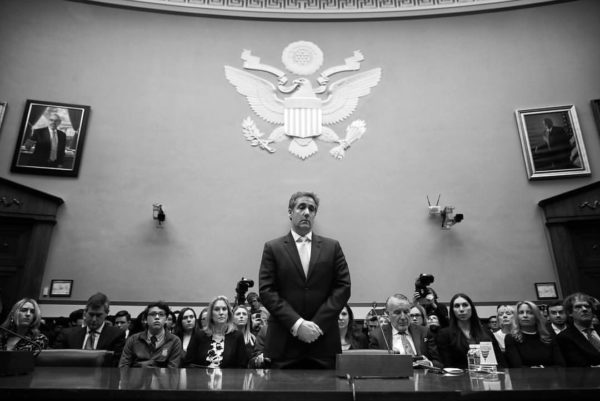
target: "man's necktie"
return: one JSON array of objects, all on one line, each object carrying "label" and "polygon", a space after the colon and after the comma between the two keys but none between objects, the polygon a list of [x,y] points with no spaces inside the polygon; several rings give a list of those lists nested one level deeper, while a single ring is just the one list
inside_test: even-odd
[{"label": "man's necktie", "polygon": [[151,336],[150,340],[150,344],[151,352],[154,352],[156,348],[157,338],[156,336]]},{"label": "man's necktie", "polygon": [[84,347],[84,349],[89,350],[94,350],[94,343],[95,337],[97,333],[96,331],[90,331],[88,335],[88,337]]},{"label": "man's necktie", "polygon": [[303,237],[299,237],[297,241],[299,244],[299,254],[302,265],[305,275],[307,275],[309,265],[310,261],[310,239]]},{"label": "man's necktie", "polygon": [[587,334],[587,338],[594,347],[600,352],[600,340],[593,336],[593,331],[595,331],[591,328],[589,328],[585,330]]},{"label": "man's necktie", "polygon": [[400,334],[402,343],[404,350],[405,355],[415,355],[415,354],[409,341],[406,333],[402,333]]},{"label": "man's necktie", "polygon": [[57,157],[57,147],[58,143],[57,133],[55,129],[51,130],[51,149],[49,158],[52,162],[56,161]]}]

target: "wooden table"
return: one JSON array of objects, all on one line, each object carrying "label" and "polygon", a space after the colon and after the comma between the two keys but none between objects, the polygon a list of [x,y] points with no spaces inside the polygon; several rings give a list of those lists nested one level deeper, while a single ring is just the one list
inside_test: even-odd
[{"label": "wooden table", "polygon": [[[0,400],[97,400],[108,401],[131,400],[250,400],[271,401],[354,400],[348,380],[336,377],[334,371],[278,370],[149,369],[137,368],[124,369],[112,368],[39,367],[27,375],[0,378]],[[404,379],[370,380],[356,380],[355,400],[483,400],[488,401],[546,400],[575,401],[600,399],[600,368],[547,368],[543,369],[506,369],[495,378],[475,378],[465,374],[457,376],[447,376],[415,370],[413,377]]]}]

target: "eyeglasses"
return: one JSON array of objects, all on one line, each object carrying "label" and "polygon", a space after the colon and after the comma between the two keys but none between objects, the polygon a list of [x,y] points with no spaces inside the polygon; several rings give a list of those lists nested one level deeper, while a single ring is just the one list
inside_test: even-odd
[{"label": "eyeglasses", "polygon": [[422,317],[422,314],[418,313],[419,314],[410,314],[408,315],[412,318],[415,318]]},{"label": "eyeglasses", "polygon": [[166,314],[163,312],[152,312],[148,313],[148,316],[153,317],[153,318],[158,317],[162,318],[166,317]]}]

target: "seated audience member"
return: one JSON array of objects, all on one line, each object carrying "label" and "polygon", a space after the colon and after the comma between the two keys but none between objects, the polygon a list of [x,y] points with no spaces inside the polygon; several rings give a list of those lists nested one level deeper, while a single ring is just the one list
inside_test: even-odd
[{"label": "seated audience member", "polygon": [[115,321],[115,326],[125,332],[125,338],[129,338],[130,332],[131,316],[129,312],[125,310],[120,310],[122,311],[117,312],[114,319]]},{"label": "seated audience member", "polygon": [[168,313],[166,324],[166,330],[170,333],[174,334],[175,332],[176,324],[178,317],[179,314],[176,314],[173,310]]},{"label": "seated audience member", "polygon": [[493,315],[489,317],[487,322],[488,328],[492,333],[496,332],[499,328],[499,324],[498,320],[497,315]]},{"label": "seated audience member", "polygon": [[201,311],[198,316],[198,319],[197,324],[201,330],[205,330],[208,326],[208,307],[204,307]]},{"label": "seated audience member", "polygon": [[[426,313],[424,309],[421,305],[417,303],[412,305],[409,316],[410,316],[411,324],[423,326],[428,327],[428,321]],[[439,317],[438,320],[439,323]],[[433,315],[436,316],[438,315]]]},{"label": "seated audience member", "polygon": [[435,339],[440,329],[441,329],[438,317],[436,317],[438,316],[433,314],[427,317],[429,333]]},{"label": "seated audience member", "polygon": [[466,294],[458,293],[452,297],[450,304],[450,319],[449,326],[441,329],[436,336],[437,344],[441,359],[445,367],[467,368],[467,354],[470,344],[478,344],[483,341],[487,341],[492,342],[495,354],[499,367],[504,367],[505,363],[503,355],[493,334],[481,325],[475,306],[470,298]]},{"label": "seated audience member", "polygon": [[84,309],[77,309],[70,313],[69,318],[69,326],[72,327],[83,327],[84,325]]},{"label": "seated audience member", "polygon": [[109,312],[109,301],[107,296],[102,293],[96,293],[88,299],[84,312],[84,327],[73,327],[63,330],[58,336],[55,343],[55,348],[60,349],[81,349],[104,350],[114,351],[115,363],[118,363],[125,341],[124,332],[118,328],[109,326],[105,324],[105,319]]},{"label": "seated audience member", "polygon": [[43,333],[49,338],[49,343],[48,348],[54,348],[54,344],[57,337],[64,328],[70,327],[69,319],[65,317],[59,317],[54,319],[50,331]]},{"label": "seated audience member", "polygon": [[341,345],[342,350],[360,349],[364,349],[368,348],[368,338],[355,326],[354,319],[354,315],[352,310],[347,303],[340,312],[338,320],[338,325],[340,333]]},{"label": "seated audience member", "polygon": [[374,330],[370,339],[369,348],[376,349],[384,349],[391,350],[395,353],[406,355],[419,356],[423,358],[417,362],[420,365],[442,367],[442,365],[435,342],[432,337],[428,337],[428,331],[426,327],[414,325],[410,324],[410,320],[409,313],[411,308],[411,304],[407,297],[401,294],[395,294],[388,298],[385,306],[389,316],[390,324],[384,325],[381,330]]},{"label": "seated audience member", "polygon": [[427,292],[424,297],[420,297],[418,292],[415,292],[414,296],[413,303],[418,303],[424,307],[427,316],[434,314],[437,316],[441,327],[447,327],[449,323],[448,314],[448,309],[444,304],[439,303],[437,294],[435,290],[431,287],[427,287]]},{"label": "seated audience member", "polygon": [[236,330],[233,321],[233,313],[229,302],[226,297],[221,295],[216,297],[209,303],[208,310],[208,324],[206,329],[197,331],[192,338],[188,347],[184,361],[184,366],[197,366],[213,368],[247,368],[248,361],[243,334]]},{"label": "seated audience member", "polygon": [[593,308],[593,298],[587,294],[581,293],[575,293],[568,296],[564,301],[565,311],[569,320],[568,327],[557,335],[557,341],[559,345],[567,366],[593,366],[600,365],[600,340],[599,333],[600,327],[592,325],[594,313]]},{"label": "seated audience member", "polygon": [[530,301],[520,301],[515,305],[516,315],[513,319],[511,333],[505,337],[505,343],[506,347],[505,356],[509,368],[532,367],[542,367],[555,365],[563,367],[565,363],[557,343],[552,338],[547,329],[545,320],[537,305]]},{"label": "seated audience member", "polygon": [[169,305],[162,301],[158,301],[148,305],[143,313],[144,319],[146,323],[146,330],[132,335],[126,342],[124,349],[119,362],[119,367],[147,367],[176,368],[180,367],[182,354],[182,348],[180,339],[175,335],[166,331],[166,322],[167,316],[170,311]]},{"label": "seated audience member", "polygon": [[40,309],[36,301],[30,298],[23,298],[14,304],[7,317],[0,327],[11,331],[29,340],[27,341],[20,337],[0,329],[0,351],[30,351],[36,354],[48,347],[49,340],[45,335],[40,332],[41,319],[41,314]]},{"label": "seated audience member", "polygon": [[260,298],[258,294],[254,292],[249,292],[246,298],[248,304],[250,307],[250,312],[251,314],[255,313],[259,313],[261,309],[261,307],[263,307],[262,303],[260,302]]},{"label": "seated audience member", "polygon": [[499,345],[502,352],[506,351],[505,350],[505,339],[506,335],[510,333],[512,329],[512,325],[514,317],[514,310],[512,306],[506,305],[499,305],[497,308],[497,317],[498,321],[499,329],[493,333]]},{"label": "seated audience member", "polygon": [[548,317],[547,328],[551,336],[554,338],[562,331],[567,328],[567,318],[564,306],[562,301],[556,301],[548,306]]},{"label": "seated audience member", "polygon": [[379,330],[380,325],[379,318],[379,317],[375,315],[374,315],[371,310],[366,316],[364,320],[364,324],[365,328],[364,332],[369,340],[372,337],[372,333],[377,330]]},{"label": "seated audience member", "polygon": [[192,308],[186,307],[181,309],[176,321],[175,329],[174,330],[174,334],[181,340],[183,352],[182,359],[184,358],[190,341],[194,334],[196,329],[197,317],[195,312]]},{"label": "seated audience member", "polygon": [[246,347],[247,355],[248,360],[253,356],[256,338],[252,331],[252,322],[249,316],[249,312],[247,307],[243,305],[238,305],[233,308],[233,323],[237,330],[243,334],[244,342]]}]

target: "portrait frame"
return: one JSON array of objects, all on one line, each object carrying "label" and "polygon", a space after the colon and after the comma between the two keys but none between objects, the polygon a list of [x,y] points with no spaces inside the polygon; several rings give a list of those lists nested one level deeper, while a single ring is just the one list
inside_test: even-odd
[{"label": "portrait frame", "polygon": [[597,128],[600,133],[600,99],[594,99],[590,101],[592,109],[592,111],[596,124]]},{"label": "portrait frame", "polygon": [[1,130],[4,117],[7,106],[7,102],[0,101],[0,130]]},{"label": "portrait frame", "polygon": [[54,297],[70,297],[72,292],[73,284],[73,280],[51,280],[49,296]]},{"label": "portrait frame", "polygon": [[[83,152],[87,129],[87,123],[90,112],[90,106],[63,103],[47,101],[27,100],[25,107],[11,167],[11,172],[31,174],[73,177],[78,177]],[[59,122],[56,128],[57,132],[53,137],[50,133],[51,120]]]},{"label": "portrait frame", "polygon": [[519,109],[515,111],[526,169],[529,180],[587,176],[592,175],[574,105],[566,105],[525,109]]},{"label": "portrait frame", "polygon": [[539,283],[535,283],[536,293],[538,300],[545,300],[558,299],[558,294],[557,290],[556,283],[552,282],[543,282]]}]

